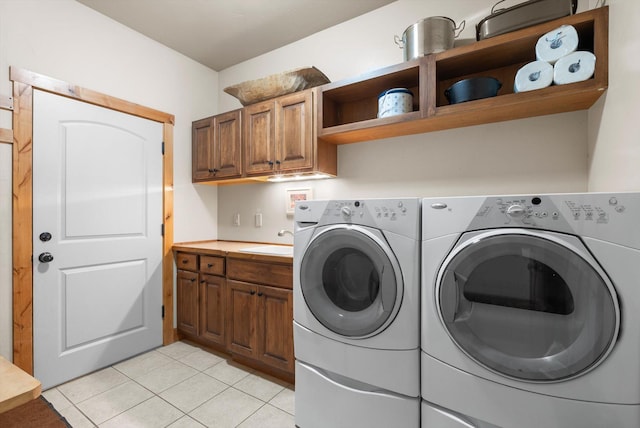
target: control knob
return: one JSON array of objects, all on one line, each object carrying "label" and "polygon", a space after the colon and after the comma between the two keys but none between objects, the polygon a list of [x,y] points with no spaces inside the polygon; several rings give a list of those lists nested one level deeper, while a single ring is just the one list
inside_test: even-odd
[{"label": "control knob", "polygon": [[352,212],[351,208],[347,207],[348,206],[343,206],[341,209],[342,214],[346,217],[350,217],[352,216]]},{"label": "control knob", "polygon": [[525,217],[526,213],[525,207],[522,207],[524,206],[517,204],[515,204],[508,207],[506,213],[509,216],[513,218],[520,218]]}]

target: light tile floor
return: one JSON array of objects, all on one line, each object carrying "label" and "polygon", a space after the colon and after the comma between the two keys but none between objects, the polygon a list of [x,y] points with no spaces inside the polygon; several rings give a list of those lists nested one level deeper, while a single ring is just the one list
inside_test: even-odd
[{"label": "light tile floor", "polygon": [[294,428],[294,389],[292,385],[233,362],[224,355],[212,353],[183,342],[176,343],[154,350],[46,391],[42,394],[74,428],[95,427],[116,428],[155,428],[164,427],[179,428],[202,427],[229,428]]}]

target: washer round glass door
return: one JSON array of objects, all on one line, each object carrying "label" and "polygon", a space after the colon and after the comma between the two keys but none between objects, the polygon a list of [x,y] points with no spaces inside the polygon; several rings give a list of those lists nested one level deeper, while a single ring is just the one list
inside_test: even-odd
[{"label": "washer round glass door", "polygon": [[438,275],[436,296],[441,319],[452,339],[467,355],[494,372],[520,380],[535,381],[557,381],[579,376],[594,367],[607,356],[614,344],[618,333],[620,316],[615,292],[608,278],[576,237],[547,233],[519,230],[477,233],[473,236],[463,235],[462,244],[447,257]]},{"label": "washer round glass door", "polygon": [[403,288],[398,263],[381,234],[363,227],[355,226],[334,226],[323,230],[310,242],[302,258],[300,273],[300,283],[305,302],[317,320],[334,333],[350,337],[366,337],[384,329],[393,319],[398,310],[402,298]]}]

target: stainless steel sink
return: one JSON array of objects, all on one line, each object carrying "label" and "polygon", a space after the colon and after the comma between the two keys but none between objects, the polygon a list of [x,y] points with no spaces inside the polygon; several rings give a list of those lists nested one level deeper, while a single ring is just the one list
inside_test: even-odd
[{"label": "stainless steel sink", "polygon": [[260,245],[262,246],[249,247],[238,250],[239,252],[248,253],[254,253],[271,255],[288,256],[293,256],[293,246],[268,245]]}]

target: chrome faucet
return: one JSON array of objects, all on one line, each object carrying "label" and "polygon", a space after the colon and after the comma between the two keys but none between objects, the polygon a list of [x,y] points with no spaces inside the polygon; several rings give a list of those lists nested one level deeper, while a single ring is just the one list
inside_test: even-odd
[{"label": "chrome faucet", "polygon": [[283,236],[286,234],[291,234],[289,235],[294,236],[293,232],[292,232],[289,230],[283,229],[278,232],[278,236],[282,237]]}]

